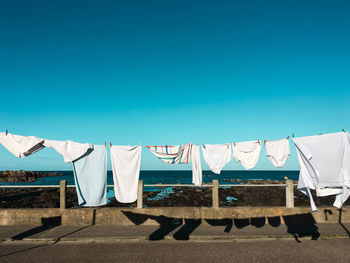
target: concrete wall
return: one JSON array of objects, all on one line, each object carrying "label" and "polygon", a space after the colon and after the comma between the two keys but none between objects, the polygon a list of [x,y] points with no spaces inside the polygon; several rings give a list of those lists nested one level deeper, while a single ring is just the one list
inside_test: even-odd
[{"label": "concrete wall", "polygon": [[350,223],[350,208],[344,208],[340,211],[333,207],[327,207],[319,208],[319,212],[311,213],[310,207],[297,207],[293,208],[279,207],[249,207],[227,208],[189,207],[167,207],[165,208],[144,208],[140,209],[130,208],[91,208],[69,209],[62,210],[58,209],[0,209],[0,225],[32,225],[51,224],[74,225],[108,224],[125,225],[155,225],[160,224],[165,221],[181,219],[198,219],[205,223],[205,219],[233,219],[266,218],[276,218],[280,217],[282,223],[284,223],[285,218],[289,216],[300,215],[307,215],[317,223],[338,223],[341,215],[341,222],[346,223]]}]

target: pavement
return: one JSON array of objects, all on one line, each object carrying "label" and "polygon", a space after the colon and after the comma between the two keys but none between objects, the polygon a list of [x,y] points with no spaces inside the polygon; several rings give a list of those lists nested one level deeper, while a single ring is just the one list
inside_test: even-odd
[{"label": "pavement", "polygon": [[313,240],[335,238],[350,238],[350,224],[336,224],[324,223],[326,224],[286,225],[282,224],[276,225],[266,224],[262,225],[242,224],[235,224],[230,221],[218,221],[206,223],[201,223],[195,220],[187,220],[184,222],[176,222],[157,225],[134,225],[130,226],[110,225],[98,225],[76,226],[61,225],[53,226],[46,225],[36,226],[0,226],[0,243],[31,242],[45,242],[52,243],[63,242],[112,243],[125,242],[154,241],[165,240],[182,241],[186,240],[203,242],[220,241],[252,240],[279,239],[290,239],[300,242],[301,239]]},{"label": "pavement", "polygon": [[275,239],[228,241],[215,241],[197,242],[165,240],[154,242],[135,242],[97,243],[65,242],[51,243],[30,243],[16,242],[12,244],[6,243],[0,243],[0,262],[76,262],[150,262],[154,263],[161,262],[189,262],[193,263],[198,262],[210,263],[215,262],[238,262],[242,263],[247,262],[313,262],[317,263],[342,262],[349,262],[349,256],[350,238],[332,238],[334,239],[316,240],[303,240],[299,243],[291,239]]},{"label": "pavement", "polygon": [[332,261],[337,262],[349,262],[350,232],[350,224],[317,224],[310,222],[310,224],[262,224],[252,221],[245,221],[221,220],[209,221],[205,223],[194,220],[186,220],[182,222],[177,221],[164,223],[159,225],[134,225],[130,226],[108,225],[69,226],[65,225],[15,226],[0,226],[0,262],[127,262],[192,262],[284,262],[314,262],[320,263]]}]

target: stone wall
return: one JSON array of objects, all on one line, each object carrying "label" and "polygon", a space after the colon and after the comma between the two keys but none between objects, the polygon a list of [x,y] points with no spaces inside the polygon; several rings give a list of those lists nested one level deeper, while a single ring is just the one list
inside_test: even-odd
[{"label": "stone wall", "polygon": [[295,216],[303,220],[306,218],[313,220],[317,223],[337,223],[340,221],[343,223],[350,223],[350,208],[343,208],[341,211],[333,207],[327,207],[319,208],[319,212],[311,213],[310,207],[297,207],[293,208],[279,207],[256,207],[222,208],[196,207],[166,207],[162,208],[144,208],[140,209],[132,208],[90,208],[68,209],[62,210],[53,208],[45,209],[0,209],[0,225],[40,225],[44,224],[69,225],[113,224],[118,225],[157,225],[169,220],[194,219],[201,220],[203,224],[207,220],[232,219],[255,219],[257,218],[269,220],[270,218],[279,219],[282,225],[287,218]]}]

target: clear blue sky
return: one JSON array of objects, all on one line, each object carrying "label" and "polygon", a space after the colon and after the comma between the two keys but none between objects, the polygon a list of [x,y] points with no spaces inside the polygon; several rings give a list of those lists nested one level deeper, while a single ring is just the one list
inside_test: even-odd
[{"label": "clear blue sky", "polygon": [[[22,135],[34,135],[44,138],[103,144],[105,140],[114,144],[180,144],[189,142],[210,144],[259,139],[279,139],[292,134],[303,136],[349,129],[350,97],[350,1],[202,1],[111,1],[29,1],[1,0],[0,5],[0,83],[1,91],[0,130]],[[0,170],[9,169],[47,170],[70,169],[60,156],[49,148],[25,159],[18,159],[0,146]],[[191,169],[191,165],[173,166],[162,163],[144,148],[141,169]],[[256,169],[275,169],[266,157],[264,149]],[[284,169],[299,169],[292,143],[292,155]],[[242,169],[241,165],[233,161],[225,167],[230,170]]]}]

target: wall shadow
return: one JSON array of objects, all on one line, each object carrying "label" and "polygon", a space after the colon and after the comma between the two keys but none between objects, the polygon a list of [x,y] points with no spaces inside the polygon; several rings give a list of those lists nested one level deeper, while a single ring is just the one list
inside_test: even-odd
[{"label": "wall shadow", "polygon": [[[54,228],[61,225],[62,223],[62,219],[61,215],[56,217],[45,218],[41,218],[41,226],[36,227],[19,234],[16,235],[11,238],[14,240],[20,240],[40,233]],[[54,243],[57,243],[62,238],[70,235],[92,226],[93,225],[95,225],[96,215],[96,209],[93,210],[93,215],[91,225],[88,225],[81,228],[73,231],[64,235],[58,237]]]},{"label": "wall shadow", "polygon": [[22,233],[16,235],[11,238],[14,240],[21,240],[28,237],[38,234],[45,231],[53,228],[60,225],[62,220],[61,216],[56,216],[58,217],[42,218],[41,221],[42,225],[26,231]]},{"label": "wall shadow", "polygon": [[[47,230],[49,230],[61,225],[62,223],[62,217],[60,216],[56,216],[58,217],[42,218],[41,217],[41,221],[42,225],[26,231],[22,233],[16,235],[11,238],[14,240],[21,240],[28,237],[38,234]],[[4,257],[12,255],[31,250],[47,246],[56,244],[58,242],[63,238],[72,234],[80,231],[89,227],[90,227],[95,224],[96,213],[96,209],[94,209],[93,213],[92,224],[78,229],[66,234],[61,236],[57,238],[55,242],[51,244],[44,244],[28,248],[22,249],[21,250],[9,253],[0,255],[0,257]]]},{"label": "wall shadow", "polygon": [[[41,217],[41,221],[42,225],[26,231],[22,233],[16,235],[11,238],[14,240],[21,240],[28,237],[32,236],[53,228],[57,226],[61,225],[62,220],[61,216],[56,216],[58,217],[42,218]],[[16,254],[27,251],[46,246],[50,245],[48,244],[40,244],[42,245],[38,245],[31,247],[27,248],[17,251],[5,254],[0,255],[0,257],[4,257]]]}]

